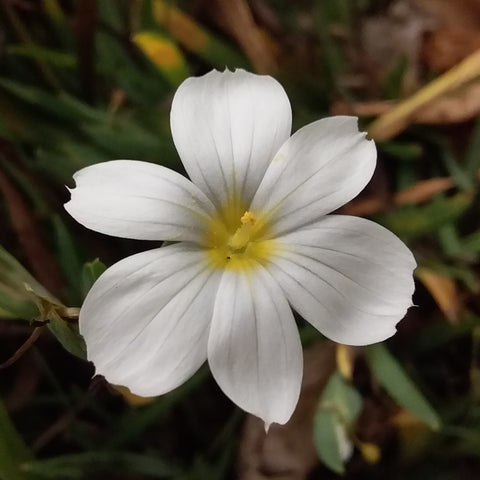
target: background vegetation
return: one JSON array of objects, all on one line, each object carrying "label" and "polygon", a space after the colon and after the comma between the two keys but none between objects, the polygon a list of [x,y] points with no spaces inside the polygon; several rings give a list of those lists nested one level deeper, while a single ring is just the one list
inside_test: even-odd
[{"label": "background vegetation", "polygon": [[[480,469],[480,365],[479,226],[480,108],[480,9],[476,0],[248,0],[172,1],[162,0],[2,0],[0,10],[0,480],[112,478],[117,479],[332,479],[341,474],[350,479],[478,479]],[[74,222],[63,209],[75,170],[108,159],[131,158],[154,162],[182,171],[169,132],[169,107],[174,91],[185,77],[223,68],[239,67],[276,76],[287,90],[294,110],[294,129],[326,115],[338,113],[357,114],[378,145],[379,159],[376,174],[362,196],[342,209],[343,213],[367,216],[395,231],[411,247],[418,261],[416,303],[399,326],[399,332],[388,344],[356,349],[333,345],[299,319],[305,349],[305,377],[301,400],[292,421],[284,427],[274,426],[266,437],[261,422],[238,411],[217,388],[205,366],[185,386],[157,399],[141,399],[94,376],[75,325],[82,298],[105,267],[126,255],[149,248],[149,243],[121,240],[92,233]]]}]

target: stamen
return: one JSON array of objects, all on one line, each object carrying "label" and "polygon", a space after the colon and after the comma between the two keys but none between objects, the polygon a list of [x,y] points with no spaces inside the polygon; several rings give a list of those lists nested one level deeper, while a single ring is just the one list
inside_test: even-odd
[{"label": "stamen", "polygon": [[227,205],[221,212],[218,218],[214,219],[208,229],[206,244],[213,264],[219,268],[232,270],[248,270],[257,268],[259,264],[263,264],[278,248],[273,240],[266,240],[262,237],[268,235],[268,228],[261,213],[231,207]]},{"label": "stamen", "polygon": [[240,219],[242,224],[249,224],[254,225],[256,221],[256,219],[252,212],[248,211],[246,211]]},{"label": "stamen", "polygon": [[252,212],[246,211],[243,215],[240,220],[242,224],[235,232],[228,242],[228,245],[232,250],[237,251],[244,249],[250,241],[254,228],[255,222],[256,224],[256,219]]}]

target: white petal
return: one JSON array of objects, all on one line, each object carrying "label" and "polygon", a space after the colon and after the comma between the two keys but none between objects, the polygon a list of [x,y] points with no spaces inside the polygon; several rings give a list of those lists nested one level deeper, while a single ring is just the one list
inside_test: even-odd
[{"label": "white petal", "polygon": [[253,272],[225,271],[217,295],[208,346],[208,359],[213,376],[227,396],[244,410],[263,419],[267,427],[273,422],[283,424],[288,421],[298,401],[303,369],[302,351],[298,332],[291,309],[278,285],[262,266]]},{"label": "white petal", "polygon": [[291,109],[287,95],[279,83],[271,77],[252,74],[241,70],[233,72],[227,70],[223,72],[212,71],[201,77],[187,79],[180,85],[173,100],[171,114],[171,129],[176,148],[191,179],[218,206],[224,206],[226,202],[231,200],[232,195],[238,195],[247,207],[262,178],[267,167],[278,149],[289,136],[291,129]]},{"label": "white petal", "polygon": [[216,292],[221,275],[206,267],[205,254],[191,246],[177,244],[131,256],[110,267],[97,281],[88,294],[80,313],[79,325],[86,342],[88,359],[94,363],[98,374],[104,375],[109,382],[128,387],[133,393],[144,396],[155,396],[169,391],[182,383],[192,375],[206,359],[208,334]]},{"label": "white petal", "polygon": [[363,345],[382,341],[395,333],[395,325],[401,320],[412,303],[411,299],[414,289],[413,273],[416,263],[410,250],[393,234],[384,228],[370,221],[356,217],[329,215],[308,228],[279,237],[279,251],[269,268],[275,279],[279,282],[292,306],[306,319],[328,338],[344,344]]},{"label": "white petal", "polygon": [[214,210],[213,205],[197,187],[180,174],[161,166],[145,162],[126,160],[116,160],[87,167],[77,172],[74,177],[77,187],[71,190],[71,199],[65,206],[66,210],[80,223],[88,228],[105,234],[128,238],[154,240],[178,240],[202,242],[205,235],[205,227],[208,217]]},{"label": "white petal", "polygon": [[376,150],[374,142],[366,140],[364,133],[358,133],[357,118],[340,116],[323,119],[308,125],[295,133],[281,148],[271,163],[251,205],[250,211],[266,213],[272,216],[273,225],[272,236],[279,235],[308,224],[341,206],[356,196],[366,185],[374,172],[376,161]]}]

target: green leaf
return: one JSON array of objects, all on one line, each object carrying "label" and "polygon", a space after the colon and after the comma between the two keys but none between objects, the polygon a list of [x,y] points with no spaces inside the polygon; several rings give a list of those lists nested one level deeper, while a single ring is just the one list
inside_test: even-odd
[{"label": "green leaf", "polygon": [[383,344],[376,344],[366,347],[367,358],[371,369],[374,375],[385,389],[397,403],[413,413],[421,420],[428,425],[434,430],[438,430],[442,424],[437,414],[406,373],[401,365],[391,354]]},{"label": "green leaf", "polygon": [[468,173],[472,179],[476,178],[478,171],[480,167],[480,115],[475,122],[475,126],[473,130],[471,139],[468,145],[464,160],[465,169]]},{"label": "green leaf", "polygon": [[386,154],[405,161],[412,160],[418,160],[424,153],[422,145],[418,143],[410,142],[388,141],[390,142],[379,142],[377,145],[379,150]]},{"label": "green leaf", "polygon": [[6,50],[7,55],[15,55],[42,61],[46,62],[53,66],[70,69],[74,69],[76,66],[76,61],[75,57],[72,53],[56,51],[52,49],[30,44],[31,45],[9,45]]},{"label": "green leaf", "polygon": [[82,282],[82,292],[86,295],[90,289],[103,272],[106,270],[106,267],[98,258],[90,262],[88,262],[83,265],[81,278]]},{"label": "green leaf", "polygon": [[44,296],[53,298],[45,288],[10,254],[0,245],[0,281],[4,282],[7,285],[16,288],[16,287],[24,289],[24,284],[28,284],[33,289]]},{"label": "green leaf", "polygon": [[23,473],[21,467],[23,462],[32,460],[32,456],[30,452],[10,419],[1,399],[0,402],[0,478],[3,480],[29,480],[36,477]]},{"label": "green leaf", "polygon": [[104,31],[99,30],[96,35],[96,53],[101,70],[101,74],[112,79],[118,86],[124,90],[129,99],[140,105],[148,108],[160,102],[164,99],[166,94],[170,93],[171,87],[167,81],[157,70],[154,66],[146,62],[139,63],[138,58],[136,62],[119,39],[119,37]]},{"label": "green leaf", "polygon": [[16,290],[10,288],[4,284],[0,283],[0,317],[5,318],[14,319],[31,320],[39,315],[39,310],[33,301],[29,298],[28,294],[20,289]]},{"label": "green leaf", "polygon": [[71,139],[58,138],[58,142],[55,149],[39,148],[36,153],[35,166],[37,170],[42,172],[44,176],[56,179],[59,182],[71,182],[72,175],[78,170],[90,165],[113,158],[95,146],[77,140]]},{"label": "green leaf", "polygon": [[412,344],[412,348],[415,353],[426,354],[444,347],[450,342],[469,336],[475,327],[480,325],[480,319],[471,313],[467,312],[460,322],[456,324],[451,324],[444,321],[433,322],[426,325],[416,337]]},{"label": "green leaf", "polygon": [[343,377],[339,372],[335,372],[330,378],[323,392],[320,403],[314,418],[314,441],[317,452],[321,460],[332,470],[338,473],[344,473],[344,461],[342,455],[342,449],[340,444],[344,442],[340,437],[340,433],[344,432],[347,437],[347,432],[351,430],[361,411],[363,403],[362,398],[355,388],[345,381]]},{"label": "green leaf", "polygon": [[338,414],[340,419],[345,425],[350,426],[355,422],[362,409],[363,402],[362,398],[355,388],[348,384],[339,372],[335,372],[330,378],[322,395],[322,404],[331,406]]},{"label": "green leaf", "polygon": [[394,99],[401,98],[403,92],[402,89],[404,82],[404,78],[409,68],[409,63],[408,59],[404,53],[389,69],[386,74],[384,83],[383,88],[386,99]]},{"label": "green leaf", "polygon": [[462,251],[469,253],[477,254],[480,253],[480,230],[478,230],[460,240]]},{"label": "green leaf", "polygon": [[162,164],[169,167],[176,164],[177,158],[173,144],[169,134],[162,136],[162,132],[152,133],[133,122],[118,117],[110,123],[86,123],[81,126],[82,133],[88,137],[89,141],[108,152],[111,158],[140,158],[145,161],[149,161]]},{"label": "green leaf", "polygon": [[79,293],[81,286],[81,276],[82,266],[74,239],[62,220],[59,215],[53,215],[51,219],[53,227],[53,233],[55,238],[57,249],[57,256],[60,266],[68,281],[75,291]]},{"label": "green leaf", "polygon": [[449,147],[446,144],[442,150],[442,158],[446,169],[449,175],[454,181],[457,186],[461,189],[468,191],[472,191],[474,188],[474,182],[466,170],[465,166],[459,163],[457,159]]},{"label": "green leaf", "polygon": [[58,0],[42,0],[42,5],[43,9],[50,20],[51,20],[56,24],[64,25],[62,24],[68,24],[68,21],[63,12],[63,11],[58,2]]},{"label": "green leaf", "polygon": [[323,408],[319,408],[316,413],[314,419],[314,443],[318,454],[323,463],[334,472],[341,474],[345,472],[343,459],[342,459],[338,442],[336,429],[338,428],[338,417],[333,411]]},{"label": "green leaf", "polygon": [[462,249],[460,241],[456,227],[454,223],[447,223],[440,228],[438,232],[438,237],[441,247],[446,256],[454,257],[458,256],[462,253]]},{"label": "green leaf", "polygon": [[122,17],[121,8],[119,4],[118,0],[102,0],[98,5],[98,10],[99,20],[106,25],[112,30],[117,32],[121,32],[124,26],[124,20]]},{"label": "green leaf", "polygon": [[68,352],[82,359],[86,359],[86,346],[83,337],[79,334],[77,326],[69,323],[59,317],[59,315],[54,312],[48,316],[49,323],[47,324],[49,329],[56,338]]},{"label": "green leaf", "polygon": [[28,287],[45,297],[55,301],[54,297],[13,257],[4,248],[0,246],[0,308],[7,313],[8,318],[15,318],[29,320],[39,315],[39,310],[35,302],[35,299],[28,290]]},{"label": "green leaf", "polygon": [[66,480],[83,479],[88,478],[87,473],[98,474],[99,471],[129,473],[163,479],[168,478],[174,478],[178,473],[176,469],[157,457],[146,455],[127,452],[103,452],[90,452],[58,456],[50,459],[27,462],[23,464],[23,471],[35,474],[36,478],[47,479],[59,479]]},{"label": "green leaf", "polygon": [[460,193],[451,197],[439,197],[425,206],[410,205],[398,209],[391,213],[375,216],[377,221],[391,230],[402,238],[411,239],[427,234],[436,232],[441,226],[449,223],[455,220],[471,205],[472,197],[470,193]]},{"label": "green leaf", "polygon": [[9,176],[21,190],[22,194],[29,199],[30,203],[33,205],[39,217],[44,217],[50,214],[50,207],[48,203],[45,199],[41,190],[38,185],[35,185],[33,180],[27,175],[25,171],[22,171],[22,166],[17,164],[17,162],[11,162],[0,156],[0,169],[4,172],[8,173]]},{"label": "green leaf", "polygon": [[45,116],[58,123],[67,122],[75,124],[82,119],[89,122],[105,120],[106,114],[103,112],[90,107],[86,104],[69,95],[64,93],[56,95],[47,92],[39,88],[17,82],[4,78],[0,78],[0,90],[5,92],[31,107],[38,113],[42,113]]}]

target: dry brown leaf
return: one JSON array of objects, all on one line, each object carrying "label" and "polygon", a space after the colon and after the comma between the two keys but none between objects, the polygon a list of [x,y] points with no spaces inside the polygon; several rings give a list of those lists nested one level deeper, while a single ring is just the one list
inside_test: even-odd
[{"label": "dry brown leaf", "polygon": [[439,177],[421,181],[406,189],[397,192],[394,196],[394,204],[398,206],[413,203],[420,203],[428,201],[435,195],[439,193],[444,192],[454,187],[454,181],[449,177]]},{"label": "dry brown leaf", "polygon": [[378,141],[385,141],[397,135],[412,123],[412,119],[417,113],[433,102],[440,98],[443,98],[459,91],[480,78],[480,49],[473,53],[449,70],[433,80],[423,87],[410,97],[400,102],[393,108],[380,116],[366,128],[372,138]]},{"label": "dry brown leaf", "polygon": [[419,8],[435,19],[439,25],[447,23],[462,25],[468,28],[474,28],[480,26],[480,2],[476,0],[414,0]]},{"label": "dry brown leaf", "polygon": [[334,115],[352,115],[361,117],[378,116],[392,109],[396,104],[396,102],[390,101],[378,101],[356,102],[348,102],[344,100],[335,100],[330,106],[330,112]]},{"label": "dry brown leaf", "polygon": [[414,185],[406,189],[400,191],[394,194],[391,203],[386,203],[382,198],[378,197],[363,199],[351,202],[339,210],[343,214],[359,216],[370,215],[388,210],[393,206],[399,206],[414,203],[421,203],[427,201],[437,194],[448,190],[454,186],[453,180],[449,177],[439,177],[421,181]]},{"label": "dry brown leaf", "polygon": [[426,64],[431,68],[438,71],[445,71],[451,68],[480,47],[480,3],[476,0],[417,0],[418,6],[435,20],[437,26],[426,39],[423,49],[423,57]]},{"label": "dry brown leaf", "polygon": [[[450,94],[437,98],[412,114],[409,121],[413,124],[445,124],[458,123],[470,120],[479,115],[480,111],[480,83],[476,82],[466,86],[452,94]],[[391,101],[380,101],[349,103],[342,101],[337,101],[331,105],[331,110],[334,115],[379,116],[389,111],[398,104]]]},{"label": "dry brown leaf", "polygon": [[362,46],[368,60],[376,70],[381,82],[390,71],[404,58],[407,63],[407,67],[403,82],[403,93],[409,93],[415,89],[419,83],[421,51],[424,34],[433,28],[434,24],[428,14],[418,8],[415,0],[395,0],[389,3],[389,7],[377,15],[365,18],[362,23],[361,38]]},{"label": "dry brown leaf", "polygon": [[461,309],[461,303],[455,282],[451,278],[434,271],[425,267],[418,267],[415,273],[416,276],[428,290],[434,299],[440,309],[450,323],[454,324],[458,322]]},{"label": "dry brown leaf", "polygon": [[173,37],[189,50],[196,51],[204,49],[208,42],[208,37],[204,30],[198,26],[194,20],[172,4],[162,0],[159,0],[152,3],[152,13],[155,20],[169,31]]},{"label": "dry brown leaf", "polygon": [[425,62],[431,69],[442,72],[451,68],[462,60],[467,56],[480,48],[480,31],[476,29],[465,29],[457,25],[445,26],[435,31],[425,42],[423,50],[423,55]]},{"label": "dry brown leaf", "polygon": [[304,375],[299,403],[290,421],[284,427],[273,423],[267,436],[265,433],[263,421],[251,415],[247,417],[240,442],[238,457],[238,480],[304,480],[312,469],[318,464],[319,460],[313,444],[313,418],[320,395],[335,367],[335,345],[328,341],[322,341],[304,351]]},{"label": "dry brown leaf", "polygon": [[277,69],[277,63],[268,38],[256,24],[249,6],[245,0],[215,0],[212,4],[212,12],[218,24],[228,32],[236,41],[253,66],[255,71],[259,73],[275,73]]},{"label": "dry brown leaf", "polygon": [[[461,52],[451,56],[450,60],[443,65],[436,65],[437,69],[450,69],[421,88],[408,98],[398,103],[395,107],[379,116],[367,129],[372,138],[379,141],[385,141],[397,135],[420,117],[427,123],[436,122],[441,123],[464,120],[470,118],[478,113],[479,93],[476,84],[471,84],[480,78],[480,6],[476,0],[460,0],[455,6],[455,11],[462,10],[461,15],[453,16],[452,1],[447,8],[449,14],[437,15],[437,19],[444,29],[461,30],[463,36],[467,30],[471,31],[468,37],[468,46],[463,45]],[[446,45],[457,47],[463,43],[457,38],[451,38],[447,36]],[[437,6],[446,6],[445,0],[430,0],[425,2]],[[430,57],[438,59],[440,55],[436,52]],[[439,12],[438,8],[430,8],[430,12]],[[424,114],[427,108],[428,115]],[[458,19],[452,22],[452,18]]]}]

